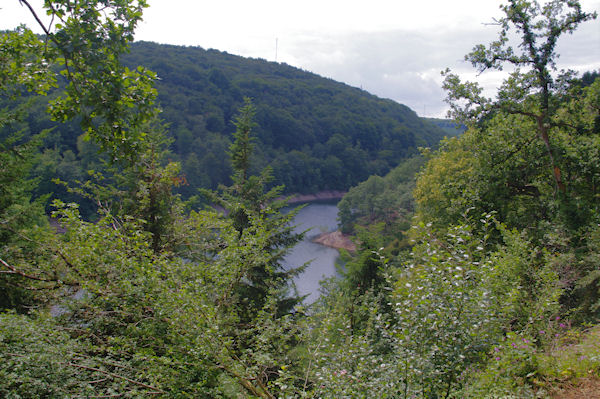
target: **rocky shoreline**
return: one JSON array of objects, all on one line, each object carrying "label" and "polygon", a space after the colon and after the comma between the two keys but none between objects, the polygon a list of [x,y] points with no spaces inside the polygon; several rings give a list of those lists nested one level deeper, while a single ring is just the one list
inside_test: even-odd
[{"label": "rocky shoreline", "polygon": [[347,193],[344,191],[329,190],[331,191],[324,191],[312,194],[292,194],[288,196],[288,203],[300,203],[316,201],[324,200],[328,200],[341,199]]},{"label": "rocky shoreline", "polygon": [[338,230],[338,231],[329,232],[321,234],[312,240],[312,242],[336,249],[344,249],[352,252],[356,252],[356,245],[352,242],[348,236],[346,236]]}]

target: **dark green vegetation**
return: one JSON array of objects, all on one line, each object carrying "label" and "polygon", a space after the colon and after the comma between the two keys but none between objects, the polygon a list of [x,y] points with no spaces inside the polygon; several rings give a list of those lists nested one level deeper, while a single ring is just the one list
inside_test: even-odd
[{"label": "dark green vegetation", "polygon": [[[290,278],[301,269],[283,270],[281,257],[299,238],[288,225],[293,214],[282,214],[281,186],[272,187],[272,169],[261,167],[260,104],[242,99],[232,115],[235,128],[225,146],[231,166],[230,183],[204,193],[228,212],[192,211],[175,191],[185,182],[163,122],[157,118],[157,93],[153,87],[154,73],[142,67],[126,68],[121,59],[145,6],[145,1],[88,1],[83,4],[58,0],[46,2],[47,11],[55,17],[44,42],[24,28],[0,36],[0,89],[7,106],[1,110],[0,263],[0,396],[8,398],[70,397],[251,398],[536,398],[550,396],[565,379],[600,385],[599,328],[584,329],[600,320],[600,161],[600,79],[590,73],[580,79],[570,73],[558,75],[554,69],[555,45],[560,36],[596,16],[582,12],[577,1],[554,0],[543,7],[521,0],[509,0],[500,23],[500,39],[488,47],[478,46],[466,58],[483,71],[507,63],[529,66],[510,75],[494,101],[483,97],[476,83],[464,83],[447,71],[445,85],[455,117],[468,128],[464,134],[445,140],[439,149],[401,162],[387,177],[372,177],[354,188],[341,205],[344,227],[356,233],[358,251],[349,257],[342,278],[324,282],[322,297],[307,309],[289,287]],[[31,137],[28,116],[46,102],[54,119],[80,123],[91,141],[77,141],[82,155],[101,150],[105,172],[69,189],[97,204],[94,224],[81,218],[78,203],[53,202],[60,233],[48,226],[42,198],[31,200],[42,179],[31,179],[32,157],[43,141],[64,136],[41,128]],[[76,153],[61,158],[62,171],[76,170]],[[520,47],[509,47],[508,29],[519,32]],[[49,90],[61,84],[67,89],[48,97]],[[412,206],[415,210],[414,227],[407,227]]]},{"label": "dark green vegetation", "polygon": [[407,107],[390,100],[383,100],[358,89],[289,66],[256,59],[247,59],[214,50],[143,43],[134,43],[124,61],[132,66],[143,65],[157,73],[160,78],[156,85],[163,118],[169,123],[175,141],[173,145],[174,152],[179,155],[187,179],[209,179],[197,184],[215,189],[218,183],[226,183],[230,172],[229,165],[223,164],[234,127],[230,121],[245,97],[251,98],[256,107],[256,126],[255,173],[269,164],[273,169],[276,184],[285,184],[286,191],[308,193],[326,189],[345,189],[365,179],[370,175],[386,173],[402,159],[416,153],[418,147],[434,146],[445,134],[436,126],[421,119]]},{"label": "dark green vegetation", "polygon": [[[425,151],[425,167],[411,180],[407,161],[383,178],[374,176],[352,189],[340,203],[342,228],[358,231],[358,240],[366,244],[350,261],[346,279],[350,281],[363,280],[376,267],[391,283],[387,303],[401,322],[401,327],[392,322],[382,330],[398,334],[396,342],[409,360],[404,360],[408,378],[424,378],[413,383],[424,397],[544,397],[558,391],[562,377],[575,387],[583,376],[594,387],[600,386],[598,352],[568,349],[578,328],[600,320],[600,264],[598,260],[598,239],[600,232],[600,168],[600,80],[596,71],[578,78],[573,72],[556,72],[554,67],[556,42],[560,35],[572,31],[581,22],[596,17],[582,12],[577,3],[554,1],[543,7],[524,1],[510,1],[504,9],[499,40],[487,46],[479,45],[465,58],[481,72],[510,64],[522,68],[509,75],[494,100],[483,97],[477,83],[465,83],[447,70],[445,84],[453,116],[468,128],[461,136],[445,139],[437,151]],[[510,45],[509,32],[516,30],[522,41],[519,48]],[[365,230],[385,236],[374,247]],[[401,251],[407,236],[413,240],[410,255]],[[346,307],[353,309],[366,295],[356,296]],[[585,342],[599,343],[596,333],[590,333]],[[406,217],[414,215],[413,228],[407,230]],[[373,287],[382,287],[381,278],[371,277]]]},{"label": "dark green vegetation", "polygon": [[416,175],[425,163],[423,156],[416,156],[403,162],[384,177],[373,176],[351,189],[338,204],[340,225],[343,233],[352,233],[355,224],[366,226],[383,221],[388,229],[393,227],[405,230],[410,226],[410,222],[415,210],[414,199],[412,193],[415,186]]},{"label": "dark green vegetation", "polygon": [[[140,64],[156,73],[157,104],[162,110],[160,117],[169,127],[171,159],[180,163],[183,182],[176,190],[186,198],[198,194],[198,188],[216,189],[219,184],[231,184],[232,167],[227,152],[233,140],[233,116],[242,105],[244,96],[251,98],[256,108],[256,122],[252,172],[257,173],[269,165],[273,171],[274,185],[284,184],[286,192],[312,193],[322,190],[345,190],[374,174],[384,174],[406,157],[416,154],[419,147],[435,146],[445,134],[438,126],[420,118],[408,108],[393,101],[380,99],[363,91],[284,64],[244,58],[213,50],[140,42],[131,44],[129,53],[122,56],[122,63],[134,72]],[[79,126],[80,119],[61,124],[53,123],[45,113],[47,99],[34,99],[21,125],[26,137],[42,129],[53,128],[42,143],[40,161],[32,173],[42,179],[34,195],[50,193],[66,201],[80,200],[52,182],[57,177],[71,185],[76,181],[88,180],[88,170],[102,170],[96,142],[85,141]],[[88,204],[83,211],[90,214],[92,206]],[[114,82],[107,82],[106,87],[119,86]]]}]

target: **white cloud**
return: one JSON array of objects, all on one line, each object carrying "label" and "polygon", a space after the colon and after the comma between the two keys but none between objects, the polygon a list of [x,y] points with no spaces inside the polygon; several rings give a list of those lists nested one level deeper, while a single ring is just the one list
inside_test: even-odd
[{"label": "white cloud", "polygon": [[[136,39],[164,43],[202,46],[244,56],[274,60],[285,63],[362,88],[379,96],[402,102],[421,114],[440,116],[444,114],[445,105],[439,72],[448,66],[465,77],[474,76],[472,68],[462,60],[475,44],[488,42],[494,39],[498,28],[484,24],[501,15],[498,0],[369,0],[254,0],[224,0],[208,2],[189,0],[149,0],[150,8],[145,11],[144,18],[137,31]],[[598,20],[583,24],[574,34],[560,39],[558,47],[560,68],[570,68],[581,71],[600,68],[600,32]],[[0,28],[13,28],[20,20],[34,27],[34,21],[24,7],[19,6],[18,0],[3,0],[0,23]],[[486,73],[475,78],[490,88],[498,85],[502,75],[497,73]],[[581,0],[583,10],[600,10],[600,0]],[[44,0],[30,0],[39,9]]]}]

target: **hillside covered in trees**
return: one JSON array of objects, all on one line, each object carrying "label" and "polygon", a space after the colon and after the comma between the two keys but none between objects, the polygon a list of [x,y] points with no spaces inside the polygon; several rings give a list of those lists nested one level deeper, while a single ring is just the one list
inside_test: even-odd
[{"label": "hillside covered in trees", "polygon": [[[233,131],[226,147],[230,167],[229,184],[203,193],[223,209],[192,210],[175,191],[186,182],[160,112],[156,73],[142,65],[128,68],[122,61],[147,4],[142,0],[49,0],[31,13],[48,13],[56,23],[46,26],[43,40],[24,26],[0,36],[0,93],[6,106],[0,109],[0,394],[7,398],[365,398],[587,398],[600,392],[600,80],[595,72],[583,76],[555,70],[556,46],[561,36],[596,18],[575,0],[553,0],[541,5],[535,1],[509,0],[501,6],[498,41],[475,46],[465,58],[480,72],[515,65],[493,99],[484,96],[477,82],[465,82],[448,70],[443,81],[454,117],[467,129],[462,135],[444,139],[439,147],[405,160],[384,177],[371,177],[354,188],[341,204],[343,228],[356,234],[356,252],[348,255],[339,276],[322,282],[322,295],[314,304],[304,304],[291,283],[304,265],[283,266],[283,256],[303,237],[290,226],[295,211],[285,212],[281,186],[272,187],[273,169],[261,166],[260,104],[246,97],[232,113]],[[89,163],[105,161],[86,181],[67,185],[71,191],[95,204],[93,221],[82,217],[82,201],[52,200],[53,227],[44,210],[50,198],[33,195],[42,183],[39,165],[51,164],[56,150],[62,167],[43,169],[49,176],[77,171],[78,156],[89,155]],[[69,154],[57,146],[70,142],[62,131],[78,132],[73,126],[86,132]],[[42,107],[60,124],[53,131],[34,124]],[[347,148],[360,149],[367,144],[358,141]],[[54,140],[57,147],[38,150]]]},{"label": "hillside covered in trees", "polygon": [[239,57],[222,52],[194,47],[182,47],[140,42],[131,45],[131,53],[124,58],[124,63],[132,66],[143,65],[157,73],[158,101],[163,110],[162,116],[169,125],[175,140],[173,149],[180,157],[185,175],[190,179],[196,179],[199,186],[216,188],[217,183],[226,182],[231,170],[227,165],[222,165],[234,128],[230,121],[245,97],[251,98],[256,107],[256,171],[269,165],[273,168],[276,184],[284,184],[289,192],[307,193],[325,189],[346,189],[373,174],[384,174],[402,159],[418,152],[418,147],[434,146],[445,134],[439,127],[420,118],[409,108],[390,100],[381,99],[362,90],[283,64]]},{"label": "hillside covered in trees", "polygon": [[[177,188],[186,197],[197,194],[199,188],[216,189],[219,184],[229,184],[232,171],[228,151],[235,128],[231,119],[248,96],[256,107],[256,149],[253,154],[253,173],[269,166],[274,170],[273,184],[285,184],[286,192],[313,193],[322,190],[344,190],[374,174],[384,174],[404,158],[416,154],[419,147],[435,146],[446,133],[434,123],[420,118],[409,108],[390,100],[381,99],[366,92],[287,65],[236,56],[214,50],[139,42],[131,44],[129,52],[123,55],[123,64],[134,70],[140,64],[156,73],[157,104],[162,110],[160,117],[169,127],[167,132],[173,159],[179,161],[184,184]],[[42,184],[35,189],[38,196],[50,193],[66,200],[76,200],[62,186],[52,183],[52,178],[58,178],[70,184],[88,179],[88,171],[102,168],[97,155],[98,148],[93,142],[85,141],[77,120],[63,124],[52,122],[47,115],[43,101],[33,98],[29,108],[30,112],[21,125],[26,135],[45,129],[52,129],[43,140],[41,161],[34,169],[34,174],[40,177]]]}]

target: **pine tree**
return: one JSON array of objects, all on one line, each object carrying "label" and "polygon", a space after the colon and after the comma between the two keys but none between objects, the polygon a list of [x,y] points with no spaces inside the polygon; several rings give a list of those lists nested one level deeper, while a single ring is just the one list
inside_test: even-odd
[{"label": "pine tree", "polygon": [[301,298],[296,295],[289,296],[290,280],[302,271],[302,267],[286,270],[282,264],[285,253],[303,238],[303,234],[294,234],[292,221],[298,210],[283,213],[283,208],[287,206],[287,201],[281,198],[283,186],[266,189],[273,179],[271,169],[267,168],[258,175],[251,175],[250,172],[254,142],[251,130],[257,125],[254,121],[255,109],[250,98],[245,98],[244,103],[234,121],[235,126],[234,141],[230,147],[230,154],[233,171],[232,179],[233,183],[230,187],[221,187],[221,194],[203,191],[211,200],[225,209],[225,212],[231,220],[241,239],[246,229],[254,225],[262,224],[268,237],[266,247],[262,248],[267,256],[263,264],[248,269],[237,290],[238,297],[243,306],[244,320],[251,319],[264,305],[268,296],[274,293],[279,296],[277,303],[277,314],[282,315],[288,313],[297,304],[301,302]]}]

